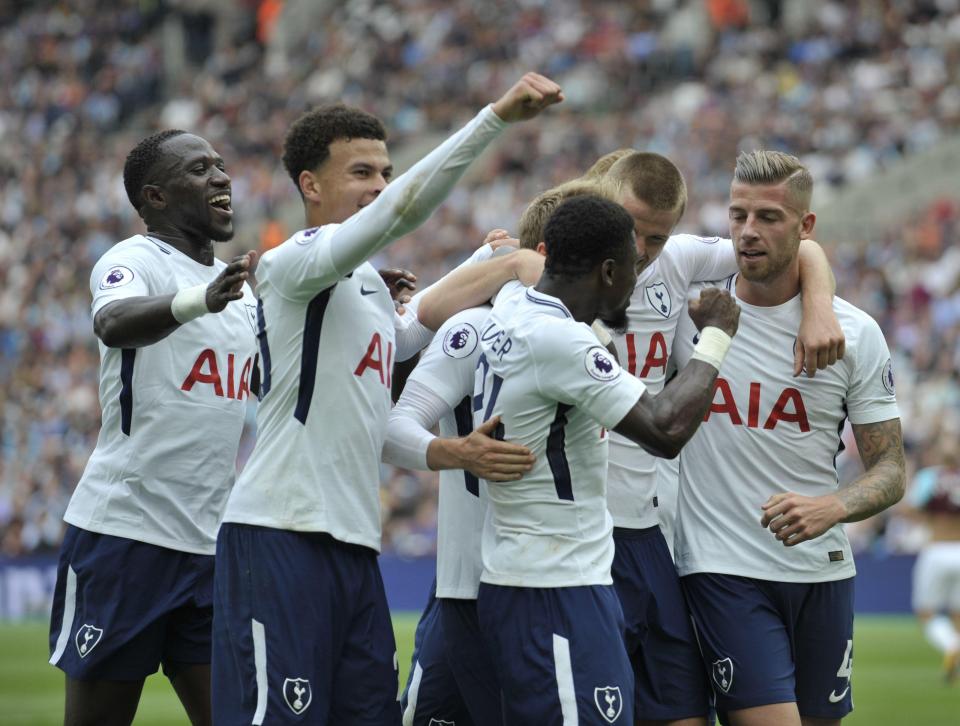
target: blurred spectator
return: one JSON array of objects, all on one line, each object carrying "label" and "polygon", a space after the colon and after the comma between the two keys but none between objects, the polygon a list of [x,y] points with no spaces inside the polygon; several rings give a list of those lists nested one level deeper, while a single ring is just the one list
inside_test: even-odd
[{"label": "blurred spectator", "polygon": [[[61,534],[60,517],[98,435],[97,350],[89,314],[88,274],[94,262],[111,244],[143,229],[123,192],[120,173],[127,150],[159,127],[179,126],[202,135],[224,154],[233,183],[238,234],[234,249],[273,246],[298,225],[294,189],[278,161],[288,123],[310,105],[338,100],[364,107],[385,119],[394,155],[450,130],[524,70],[535,68],[561,81],[569,101],[548,119],[513,131],[421,230],[390,248],[377,262],[410,267],[425,285],[465,257],[491,227],[513,228],[527,200],[555,183],[577,175],[608,150],[629,146],[657,151],[675,159],[689,181],[690,203],[682,231],[721,234],[726,228],[726,197],[735,154],[741,148],[775,147],[801,156],[822,186],[856,183],[960,131],[960,0],[815,0],[803,3],[738,0],[554,1],[423,0],[310,3],[247,0],[231,5],[170,0],[70,0],[12,3],[0,2],[0,40],[5,62],[0,65],[0,555],[53,551]],[[955,195],[919,212],[867,246],[832,248],[840,294],[878,318],[892,345],[910,469],[929,464],[931,442],[960,432],[960,199]],[[414,556],[435,547],[435,476],[384,469],[384,547]],[[858,546],[909,546],[902,527],[886,518],[850,527]],[[846,454],[840,461],[843,482],[857,474],[858,460]]]}]

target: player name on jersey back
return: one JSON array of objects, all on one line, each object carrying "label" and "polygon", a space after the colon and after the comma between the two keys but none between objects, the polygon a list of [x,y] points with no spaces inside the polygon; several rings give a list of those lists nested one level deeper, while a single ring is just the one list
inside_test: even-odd
[{"label": "player name on jersey back", "polygon": [[[779,581],[812,582],[842,579],[856,574],[851,551],[843,526],[836,526],[818,538],[787,548],[760,524],[761,506],[773,494],[791,491],[808,497],[828,494],[837,490],[836,456],[842,448],[841,435],[846,418],[854,424],[868,424],[897,418],[889,351],[878,325],[867,315],[842,299],[834,298],[834,310],[847,339],[844,359],[813,377],[793,376],[794,346],[802,312],[799,295],[779,306],[757,307],[738,300],[741,307],[740,327],[715,383],[713,401],[700,428],[681,453],[675,558],[681,575],[702,572],[724,573]],[[680,368],[689,360],[698,331],[687,316],[682,319],[673,348]],[[716,284],[736,292],[735,277]]]},{"label": "player name on jersey back", "polygon": [[[244,285],[244,299],[229,303],[223,312],[204,315],[181,326],[160,342],[134,349],[109,348],[99,343],[101,362],[99,393],[103,421],[97,443],[66,512],[65,521],[87,530],[124,537],[183,551],[213,555],[216,534],[235,475],[237,454],[256,352],[255,324],[256,302],[250,287]],[[106,305],[130,297],[172,294],[183,288],[212,282],[227,265],[218,260],[206,267],[159,240],[138,235],[116,244],[99,260],[90,276],[94,315]]]}]

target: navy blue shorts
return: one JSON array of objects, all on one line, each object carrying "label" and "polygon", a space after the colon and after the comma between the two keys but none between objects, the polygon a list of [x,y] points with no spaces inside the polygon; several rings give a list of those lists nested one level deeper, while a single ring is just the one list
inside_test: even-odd
[{"label": "navy blue shorts", "polygon": [[589,586],[558,588],[527,588],[498,586],[481,583],[479,592],[478,611],[481,628],[489,647],[502,691],[504,724],[561,725],[578,722],[581,726],[614,724],[633,725],[634,679],[623,641],[623,614],[613,586]]},{"label": "navy blue shorts", "polygon": [[436,584],[434,580],[426,607],[420,617],[415,634],[414,647],[408,680],[401,698],[402,720],[403,726],[426,726],[438,723],[473,724],[448,662],[440,616],[440,602],[435,597]]},{"label": "navy blue shorts", "polygon": [[214,587],[215,613],[213,629],[213,717],[216,724],[355,724],[359,726],[400,726],[395,638],[375,552],[369,548],[343,543],[325,534],[294,532],[226,522],[220,529],[217,545],[217,567]]},{"label": "navy blue shorts", "polygon": [[185,553],[121,537],[95,533],[68,525],[61,548],[50,626],[50,663],[62,669],[71,678],[81,680],[138,681],[157,671],[161,663],[167,676],[173,677],[180,666],[211,663],[212,588],[214,572],[214,556]]},{"label": "navy blue shorts", "polygon": [[440,616],[448,662],[462,698],[476,726],[498,726],[503,723],[500,687],[488,646],[481,632],[476,600],[456,599],[440,599]]},{"label": "navy blue shorts", "polygon": [[710,688],[678,576],[667,546],[659,526],[643,529],[614,529],[615,555],[612,567],[613,580],[624,613],[626,645],[636,679],[635,712],[639,720],[674,720],[706,716],[710,707]]},{"label": "navy blue shorts", "polygon": [[796,702],[801,716],[839,720],[852,710],[851,688],[854,590],[853,579],[816,583],[785,583],[722,574],[700,573],[681,578],[695,623],[705,663],[709,671],[722,721],[724,712],[783,702]]}]

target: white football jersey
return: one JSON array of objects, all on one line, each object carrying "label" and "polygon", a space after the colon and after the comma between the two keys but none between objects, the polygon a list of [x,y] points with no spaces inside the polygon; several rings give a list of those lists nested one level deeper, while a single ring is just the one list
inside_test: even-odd
[{"label": "white football jersey", "polygon": [[[761,308],[738,300],[741,310],[738,330],[715,383],[713,402],[700,428],[681,452],[675,559],[681,575],[710,572],[789,582],[816,582],[848,578],[856,574],[851,550],[843,527],[838,525],[816,539],[787,548],[760,524],[761,506],[773,494],[791,491],[808,497],[836,492],[839,483],[834,461],[842,448],[841,434],[847,417],[854,424],[868,424],[898,418],[889,351],[880,328],[870,316],[836,296],[832,306],[847,340],[844,359],[811,377],[792,375],[794,345],[801,317],[800,295],[781,305]],[[698,332],[687,316],[680,323],[674,349],[678,367],[687,364]],[[714,285],[725,287],[736,297],[735,276]]]},{"label": "white football jersey", "polygon": [[[442,470],[440,475],[438,522],[437,573],[436,597],[441,598],[476,599],[482,567],[480,552],[482,527],[487,503],[486,485],[468,472],[461,470]],[[415,382],[431,390],[446,402],[450,411],[439,420],[440,435],[444,437],[463,437],[473,431],[472,407],[475,369],[480,355],[479,332],[491,309],[488,305],[465,310],[450,318],[440,329],[407,381],[408,385]]]},{"label": "white football jersey", "polygon": [[483,582],[500,585],[530,587],[559,587],[611,584],[610,568],[613,556],[612,521],[606,506],[607,437],[605,428],[616,426],[643,394],[645,384],[624,372],[599,343],[589,325],[576,322],[560,300],[514,282],[504,288],[480,334],[482,353],[475,376],[474,425],[500,414],[504,440],[526,445],[536,456],[534,468],[519,481],[487,485],[490,502],[482,537]]},{"label": "white football jersey", "polygon": [[[101,362],[99,390],[102,424],[97,443],[65,513],[64,520],[82,529],[132,539],[189,553],[214,554],[216,534],[236,472],[236,460],[256,351],[255,325],[256,301],[248,285],[243,286],[244,299],[232,302],[221,312],[206,314],[183,325],[161,341],[141,348],[118,349],[99,344]],[[90,277],[93,315],[109,303],[131,297],[168,295],[182,288],[211,283],[227,265],[219,259],[207,267],[156,238],[137,235],[116,244],[96,264]]]},{"label": "white football jersey", "polygon": [[[682,234],[671,236],[657,259],[640,274],[628,311],[628,328],[626,334],[613,336],[620,362],[628,372],[642,380],[653,395],[663,390],[666,379],[667,364],[678,322],[686,312],[685,304],[690,287],[695,281],[723,279],[737,271],[736,258],[731,240]],[[611,432],[608,475],[608,499],[615,526],[640,529],[658,524],[658,491],[656,471],[658,459],[625,437]]]},{"label": "white football jersey", "polygon": [[506,127],[488,105],[471,122],[391,184],[376,200],[343,223],[304,230],[264,254],[258,268],[258,332],[262,372],[257,444],[230,497],[224,520],[294,531],[325,532],[342,541],[380,550],[379,463],[390,406],[393,362],[419,349],[419,344],[397,347],[397,333],[401,330],[387,286],[366,259],[414,228],[442,201],[468,164]]}]

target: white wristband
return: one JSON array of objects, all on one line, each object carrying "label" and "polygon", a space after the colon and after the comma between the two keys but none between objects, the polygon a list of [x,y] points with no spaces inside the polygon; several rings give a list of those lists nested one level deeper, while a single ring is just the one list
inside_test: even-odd
[{"label": "white wristband", "polygon": [[591,326],[592,329],[602,346],[607,347],[613,339],[607,329],[599,320],[595,320]]},{"label": "white wristband", "polygon": [[207,285],[202,284],[179,290],[175,295],[171,303],[171,312],[174,318],[181,324],[188,322],[210,312],[206,302]]},{"label": "white wristband", "polygon": [[719,370],[732,342],[732,338],[721,329],[711,326],[706,326],[700,332],[700,338],[693,351],[691,358],[701,360],[712,365]]}]

